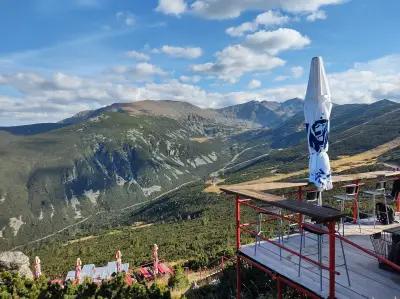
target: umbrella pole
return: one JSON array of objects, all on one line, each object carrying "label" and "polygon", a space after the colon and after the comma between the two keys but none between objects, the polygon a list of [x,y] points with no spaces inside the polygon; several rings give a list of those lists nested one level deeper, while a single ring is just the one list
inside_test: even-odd
[{"label": "umbrella pole", "polygon": [[319,190],[318,199],[317,204],[319,205],[317,206],[322,206],[322,194],[323,190]]}]

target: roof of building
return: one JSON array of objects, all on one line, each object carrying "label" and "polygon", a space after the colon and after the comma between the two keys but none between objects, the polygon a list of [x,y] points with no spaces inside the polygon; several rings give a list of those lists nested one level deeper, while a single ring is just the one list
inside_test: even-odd
[{"label": "roof of building", "polygon": [[[83,266],[81,272],[81,280],[82,280],[87,277],[92,279],[92,281],[100,281],[105,279],[109,279],[113,273],[117,273],[117,266],[115,260],[114,262],[110,262],[105,266],[100,267],[96,267],[94,264],[88,264]],[[67,275],[66,280],[75,280],[75,271],[69,271]],[[128,272],[129,268],[129,263],[125,263],[121,265],[121,271],[124,272]]]}]

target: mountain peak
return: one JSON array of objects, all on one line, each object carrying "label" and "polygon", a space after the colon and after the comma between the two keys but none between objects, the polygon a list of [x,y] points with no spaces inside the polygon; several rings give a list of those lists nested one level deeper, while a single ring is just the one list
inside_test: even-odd
[{"label": "mountain peak", "polygon": [[109,106],[105,108],[105,111],[115,111],[115,110],[128,113],[131,115],[138,115],[161,116],[177,119],[186,118],[190,115],[198,115],[205,118],[215,118],[219,116],[215,111],[207,109],[203,109],[190,103],[182,101],[168,100],[159,100],[157,101],[147,100],[128,103],[116,103]]}]

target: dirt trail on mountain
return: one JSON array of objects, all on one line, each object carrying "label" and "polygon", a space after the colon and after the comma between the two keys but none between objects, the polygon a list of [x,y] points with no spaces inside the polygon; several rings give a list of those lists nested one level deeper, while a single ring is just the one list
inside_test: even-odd
[{"label": "dirt trail on mountain", "polygon": [[[332,172],[341,172],[349,169],[358,167],[362,166],[371,165],[377,162],[377,158],[387,152],[400,146],[400,137],[399,137],[392,140],[377,147],[361,153],[351,156],[347,156],[331,161]],[[239,186],[242,185],[257,184],[277,181],[302,175],[306,176],[308,172],[308,169],[301,170],[285,174],[279,174],[241,183],[235,184]],[[214,190],[218,188],[214,188]]]}]

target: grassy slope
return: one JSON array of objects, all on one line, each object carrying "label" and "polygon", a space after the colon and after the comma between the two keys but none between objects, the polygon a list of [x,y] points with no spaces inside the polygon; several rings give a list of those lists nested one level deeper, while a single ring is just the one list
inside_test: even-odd
[{"label": "grassy slope", "polygon": [[[329,156],[333,160],[340,159],[344,155],[349,155],[353,156],[378,147],[383,144],[388,143],[388,150],[395,150],[397,146],[390,146],[390,142],[399,136],[400,128],[400,120],[395,116],[399,113],[400,105],[386,100],[369,105],[350,105],[338,106],[333,110],[332,125],[332,130],[330,136]],[[271,153],[257,162],[256,164],[248,166],[236,173],[228,174],[228,183],[232,183],[259,178],[263,176],[266,171],[270,175],[277,173],[289,173],[301,169],[306,169],[308,166],[308,158],[307,145],[304,131],[302,127],[302,115],[298,114],[286,122],[282,127],[272,131],[266,131],[252,137],[259,143],[269,141],[273,149]]]},{"label": "grassy slope", "polygon": [[[301,176],[305,177],[307,174],[307,160],[294,163],[293,161],[296,157],[296,152],[289,150],[285,150],[272,153],[272,155],[268,157],[267,163],[255,165],[228,176],[224,183],[225,184],[231,184],[251,181],[253,183],[258,183],[276,181]],[[389,156],[390,158],[390,154],[395,155],[400,148],[400,136],[390,141],[368,150],[354,155],[344,155],[335,160],[331,160],[332,171],[337,173],[340,172],[344,172],[353,169],[358,169],[363,168],[367,171],[368,168],[372,169],[376,167],[376,163]],[[268,164],[268,161],[282,162],[281,165]],[[271,172],[271,170],[276,170],[279,169],[281,173]]]}]

